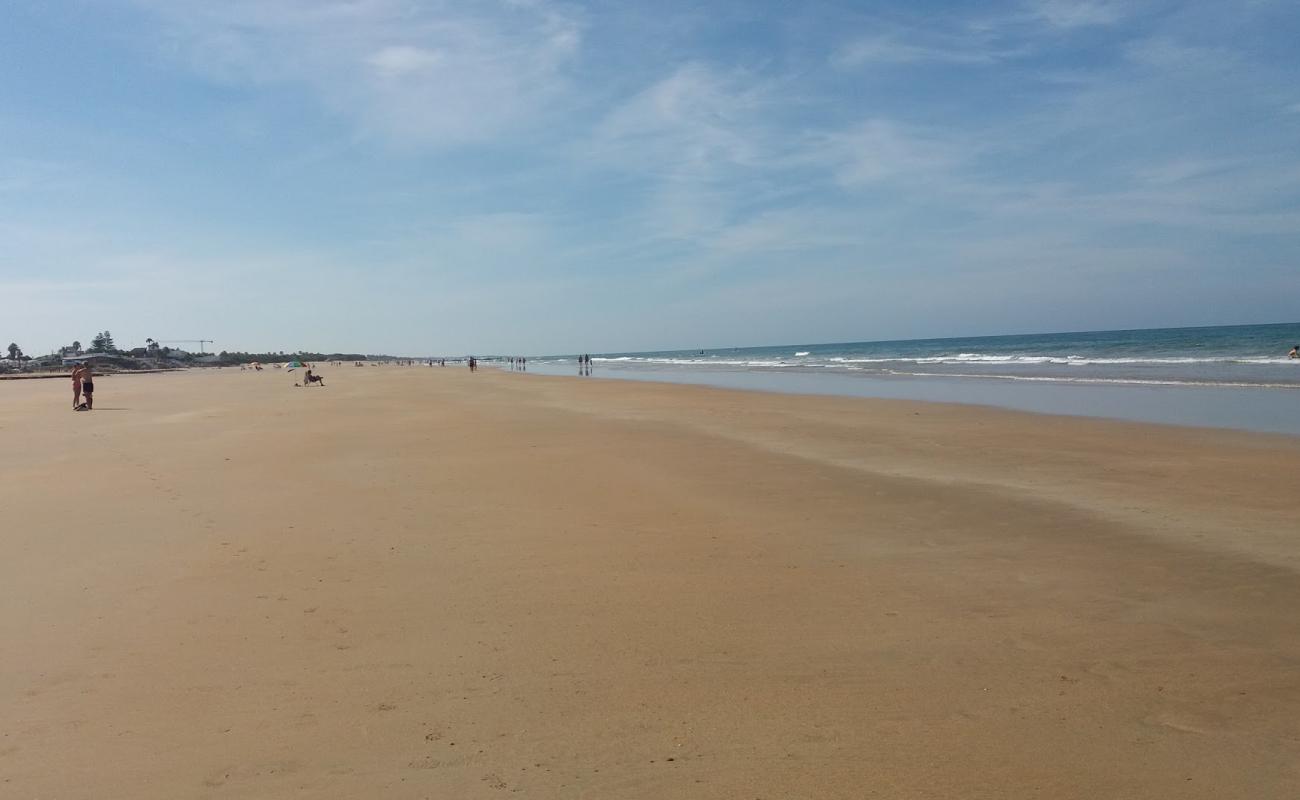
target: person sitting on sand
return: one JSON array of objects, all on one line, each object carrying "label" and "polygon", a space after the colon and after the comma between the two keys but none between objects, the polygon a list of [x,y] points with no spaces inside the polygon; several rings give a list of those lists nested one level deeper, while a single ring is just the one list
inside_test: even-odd
[{"label": "person sitting on sand", "polygon": [[320,385],[322,388],[324,385],[322,376],[315,375],[311,369],[307,369],[302,386],[309,386],[314,383]]},{"label": "person sitting on sand", "polygon": [[1300,358],[1300,345],[1295,345],[1290,351],[1288,355],[1289,359],[1295,359]]}]

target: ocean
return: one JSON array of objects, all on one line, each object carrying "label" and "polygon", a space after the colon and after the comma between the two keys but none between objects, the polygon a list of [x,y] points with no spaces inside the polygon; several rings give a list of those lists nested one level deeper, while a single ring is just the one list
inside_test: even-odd
[{"label": "ocean", "polygon": [[[1300,323],[1060,333],[892,341],[778,345],[648,352],[592,354],[596,376],[695,383],[764,390],[977,403],[1036,411],[1300,434],[1300,359],[1288,359],[1288,350],[1300,343]],[[575,354],[530,358],[531,369],[554,374],[576,374]]]}]

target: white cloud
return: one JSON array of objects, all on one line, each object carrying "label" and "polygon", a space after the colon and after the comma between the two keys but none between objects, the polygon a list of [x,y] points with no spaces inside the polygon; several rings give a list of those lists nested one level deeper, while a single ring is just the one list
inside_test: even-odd
[{"label": "white cloud", "polygon": [[1101,0],[1037,0],[1030,4],[1029,10],[1031,14],[1055,28],[1066,29],[1084,27],[1112,25],[1125,17],[1125,5],[1118,2],[1108,2]]},{"label": "white cloud", "polygon": [[370,64],[381,78],[394,78],[424,71],[437,65],[441,59],[438,53],[427,49],[403,45],[384,47],[367,57],[366,62]]},{"label": "white cloud", "polygon": [[710,249],[714,255],[737,256],[751,256],[761,253],[801,253],[807,255],[820,250],[846,248],[862,242],[862,236],[866,223],[862,215],[835,208],[811,207],[765,211],[724,229],[710,242]]},{"label": "white cloud", "polygon": [[767,101],[763,87],[736,76],[726,76],[697,63],[682,67],[612,109],[598,125],[586,152],[612,164],[659,171],[668,174],[688,171],[696,175],[713,168],[751,164],[764,152],[758,141],[761,111]]},{"label": "white cloud", "polygon": [[960,65],[987,65],[1025,55],[1029,51],[1025,45],[1013,45],[999,39],[998,26],[963,25],[947,30],[930,27],[907,27],[892,25],[852,40],[833,51],[830,61],[835,67],[852,68],[873,64],[946,63]]},{"label": "white cloud", "polygon": [[573,11],[541,2],[500,4],[408,3],[395,0],[233,0],[216,4],[197,0],[137,0],[165,22],[168,53],[214,80],[239,84],[285,84],[304,88],[332,112],[350,119],[366,133],[405,145],[456,145],[502,134],[527,119],[546,113],[567,89],[565,70],[581,48],[583,22]]},{"label": "white cloud", "polygon": [[1180,183],[1227,170],[1240,163],[1240,159],[1213,159],[1181,158],[1146,166],[1137,170],[1135,177],[1139,180],[1148,184],[1161,185]]},{"label": "white cloud", "polygon": [[998,54],[977,44],[951,43],[946,45],[904,41],[889,36],[873,35],[851,42],[837,50],[832,58],[832,63],[842,67],[855,67],[870,63],[892,63],[897,64],[923,62],[944,62],[960,64],[982,64],[991,63],[999,58]]},{"label": "white cloud", "polygon": [[833,168],[838,183],[848,186],[859,186],[904,177],[914,180],[936,176],[959,166],[970,157],[971,153],[953,142],[924,131],[887,119],[870,119],[844,131],[815,137],[810,151],[811,157],[823,161]]},{"label": "white cloud", "polygon": [[915,19],[910,23],[877,18],[869,22],[870,32],[848,42],[833,51],[830,62],[837,67],[849,68],[872,64],[944,63],[958,65],[990,65],[1043,52],[1076,29],[1115,24],[1125,17],[1125,6],[1112,2],[1073,0],[1037,0],[1012,11],[972,17],[934,15]]},{"label": "white cloud", "polygon": [[1166,36],[1153,36],[1131,42],[1125,49],[1126,56],[1133,62],[1167,73],[1194,72],[1218,76],[1235,66],[1237,58],[1233,52],[1225,48],[1216,48],[1192,46]]}]

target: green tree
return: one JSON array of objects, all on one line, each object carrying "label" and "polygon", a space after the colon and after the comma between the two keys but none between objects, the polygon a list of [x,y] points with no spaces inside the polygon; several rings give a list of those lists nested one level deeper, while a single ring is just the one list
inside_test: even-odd
[{"label": "green tree", "polygon": [[75,340],[72,344],[73,354],[80,354],[82,351],[82,346],[80,341]]},{"label": "green tree", "polygon": [[10,343],[8,347],[8,355],[11,360],[17,360],[21,358],[22,354],[21,348],[15,343]]},{"label": "green tree", "polygon": [[112,352],[116,350],[115,344],[109,331],[105,330],[102,334],[104,338],[104,349],[108,352]]},{"label": "green tree", "polygon": [[105,352],[107,343],[105,332],[98,332],[92,339],[90,352],[99,353]]}]

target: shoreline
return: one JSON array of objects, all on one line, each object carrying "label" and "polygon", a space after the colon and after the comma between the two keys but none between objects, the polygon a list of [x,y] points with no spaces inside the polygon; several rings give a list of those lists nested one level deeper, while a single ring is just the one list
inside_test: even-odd
[{"label": "shoreline", "polygon": [[10,524],[0,530],[0,637],[15,654],[0,679],[0,781],[14,796],[491,798],[514,791],[529,797],[982,797],[1167,797],[1201,800],[1282,796],[1300,777],[1300,693],[1293,676],[1300,654],[1300,502],[1291,486],[1300,469],[1300,442],[1288,436],[1044,415],[953,404],[768,393],[648,382],[513,379],[506,371],[394,367],[327,370],[328,388],[294,388],[290,374],[195,370],[104,390],[95,413],[67,414],[61,387],[17,381],[0,389],[0,507]]},{"label": "shoreline", "polygon": [[[1188,384],[1165,385],[1040,382],[984,376],[889,376],[708,369],[644,369],[606,366],[595,369],[592,378],[678,385],[697,385],[782,394],[904,400],[1006,409],[1038,414],[1135,422],[1202,429],[1247,431],[1300,437],[1300,415],[1295,412],[1296,391],[1288,387],[1205,385]],[[578,378],[574,370],[551,364],[530,363],[528,374]],[[492,367],[516,374],[496,364]]]}]

